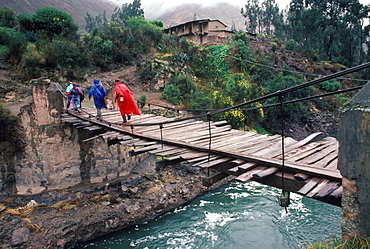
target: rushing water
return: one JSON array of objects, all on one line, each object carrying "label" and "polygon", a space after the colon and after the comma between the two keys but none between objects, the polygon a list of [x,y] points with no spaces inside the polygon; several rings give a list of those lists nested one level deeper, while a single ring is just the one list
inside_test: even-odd
[{"label": "rushing water", "polygon": [[279,206],[278,201],[281,190],[253,182],[241,183],[236,181],[231,183],[199,197],[186,205],[164,215],[149,223],[125,230],[84,245],[81,245],[77,248],[121,248],[146,248],[150,249],[157,248],[195,248],[204,249],[208,248],[227,249],[256,248],[271,249],[303,248],[312,242],[325,240],[340,237],[341,208],[291,193],[291,202],[287,213]]}]

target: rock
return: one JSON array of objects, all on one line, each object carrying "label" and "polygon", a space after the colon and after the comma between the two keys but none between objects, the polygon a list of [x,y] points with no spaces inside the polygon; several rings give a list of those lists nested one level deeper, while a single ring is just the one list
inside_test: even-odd
[{"label": "rock", "polygon": [[103,206],[109,206],[110,204],[110,202],[109,201],[105,201],[101,203]]},{"label": "rock", "polygon": [[12,240],[11,242],[12,246],[18,246],[23,244],[29,240],[31,236],[30,230],[28,228],[24,227],[20,228],[19,228],[13,231],[12,236]]},{"label": "rock", "polygon": [[129,189],[131,193],[136,194],[138,191],[139,190],[138,187],[134,187]]}]

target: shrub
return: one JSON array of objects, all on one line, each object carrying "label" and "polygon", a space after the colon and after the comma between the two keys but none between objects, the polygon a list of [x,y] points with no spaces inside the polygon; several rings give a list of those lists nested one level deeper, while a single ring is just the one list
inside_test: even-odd
[{"label": "shrub", "polygon": [[286,49],[294,51],[296,46],[296,44],[294,40],[290,40],[286,42]]},{"label": "shrub", "polygon": [[327,92],[331,92],[339,90],[342,87],[340,82],[339,82],[334,79],[330,79],[332,80],[325,81],[317,84],[319,89]]},{"label": "shrub", "polygon": [[166,100],[175,105],[176,105],[180,104],[181,98],[181,92],[178,86],[174,85],[170,84],[172,85],[166,85],[162,93],[161,98]]}]

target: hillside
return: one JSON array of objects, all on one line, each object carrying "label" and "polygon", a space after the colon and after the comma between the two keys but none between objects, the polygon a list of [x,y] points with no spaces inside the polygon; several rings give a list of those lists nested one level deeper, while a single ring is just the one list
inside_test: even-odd
[{"label": "hillside", "polygon": [[98,1],[94,0],[74,0],[70,1],[62,0],[52,0],[54,1],[46,0],[1,0],[0,8],[5,7],[12,9],[15,13],[27,13],[34,14],[36,10],[47,6],[56,8],[71,15],[74,19],[75,23],[79,25],[80,31],[84,31],[86,23],[84,18],[86,17],[86,12],[93,16],[104,13],[105,10],[107,18],[111,18],[110,17],[117,5],[109,1],[102,0]]},{"label": "hillside", "polygon": [[156,19],[164,22],[166,28],[167,27],[177,25],[184,22],[190,21],[194,19],[201,19],[206,18],[213,19],[217,19],[223,22],[227,25],[229,30],[230,30],[234,22],[237,30],[245,30],[244,18],[240,12],[242,6],[240,7],[224,2],[221,3],[216,3],[212,5],[205,6],[201,4],[184,4],[173,8],[160,15],[155,18],[146,12],[146,17],[149,19]]},{"label": "hillside", "polygon": [[[196,17],[198,19],[208,18],[213,19],[217,19],[225,23],[230,30],[234,22],[237,29],[245,30],[244,19],[240,13],[241,5],[240,7],[224,2],[206,6],[199,4],[183,4],[166,10],[163,6],[153,3],[150,7],[144,8],[145,17],[150,20],[158,20],[163,21],[166,27],[172,26],[192,20]],[[93,1],[95,0],[74,0],[70,1],[62,0],[55,0],[51,1],[47,0],[1,0],[0,8],[5,7],[9,8],[18,13],[35,13],[37,9],[47,6],[54,7],[71,15],[80,28],[80,32],[84,32],[86,23],[85,21],[86,13],[88,13],[93,16],[104,13],[106,10],[106,15],[109,20],[118,3],[107,0]]]}]

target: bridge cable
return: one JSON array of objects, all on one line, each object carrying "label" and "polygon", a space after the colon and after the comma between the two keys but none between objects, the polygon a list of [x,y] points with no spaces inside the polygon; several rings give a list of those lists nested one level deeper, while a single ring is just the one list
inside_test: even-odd
[{"label": "bridge cable", "polygon": [[163,123],[161,123],[159,124],[160,132],[160,137],[162,149],[163,149]]},{"label": "bridge cable", "polygon": [[[208,156],[208,163],[210,162],[211,148],[212,139],[211,128],[212,115],[209,113],[207,113],[208,128],[209,132],[209,139]],[[210,167],[207,167],[208,171],[208,177],[210,174]]]},{"label": "bridge cable", "polygon": [[281,146],[282,156],[282,192],[279,199],[279,204],[280,206],[285,208],[286,214],[287,212],[287,207],[288,207],[290,203],[289,196],[289,192],[285,191],[284,179],[285,165],[285,155],[284,132],[285,125],[284,124],[284,111],[283,107],[282,95],[278,95],[279,101],[280,101],[281,119],[281,134],[282,142]]},{"label": "bridge cable", "polygon": [[[357,90],[361,89],[364,85],[360,86],[359,86],[351,88],[340,90],[329,92],[330,93],[319,94],[312,96],[302,98],[283,102],[283,104],[287,104],[292,103],[299,102],[312,99],[325,97],[329,96],[343,93]],[[181,111],[194,112],[202,112],[217,111],[222,109],[195,109],[177,108],[160,105],[146,102],[140,100],[136,100],[138,101],[147,104],[148,106],[152,105],[171,110],[176,110],[177,112]],[[276,104],[265,105],[256,107],[252,107],[244,109],[236,109],[236,111],[248,111],[253,110],[278,106],[281,104],[279,103],[274,103]]]}]

